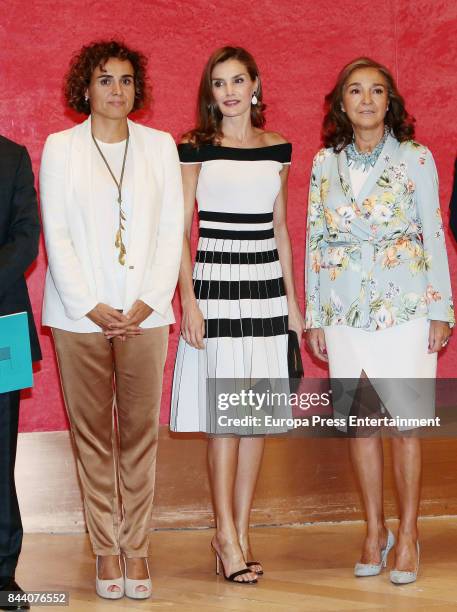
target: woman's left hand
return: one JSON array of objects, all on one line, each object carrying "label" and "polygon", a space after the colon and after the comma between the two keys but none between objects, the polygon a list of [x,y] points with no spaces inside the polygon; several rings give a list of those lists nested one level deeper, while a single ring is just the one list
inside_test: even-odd
[{"label": "woman's left hand", "polygon": [[450,325],[446,322],[435,320],[430,321],[429,340],[429,346],[428,353],[433,353],[439,351],[447,345],[451,332]]},{"label": "woman's left hand", "polygon": [[124,317],[127,319],[123,322],[110,324],[108,329],[104,333],[107,338],[119,337],[123,339],[134,336],[141,335],[143,331],[139,326],[153,311],[153,309],[142,301],[138,299]]},{"label": "woman's left hand", "polygon": [[288,302],[288,325],[289,329],[294,331],[297,333],[299,344],[301,341],[302,337],[305,330],[305,324],[303,316],[297,303],[295,302]]}]

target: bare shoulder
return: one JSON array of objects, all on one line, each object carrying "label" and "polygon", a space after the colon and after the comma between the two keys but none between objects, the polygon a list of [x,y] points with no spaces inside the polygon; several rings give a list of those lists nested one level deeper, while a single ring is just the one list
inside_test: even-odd
[{"label": "bare shoulder", "polygon": [[179,144],[194,144],[194,130],[189,130],[184,133],[183,133],[178,141]]},{"label": "bare shoulder", "polygon": [[276,132],[269,131],[265,131],[263,137],[264,135],[265,146],[270,146],[282,144],[288,144],[289,141],[282,135],[280,133]]}]

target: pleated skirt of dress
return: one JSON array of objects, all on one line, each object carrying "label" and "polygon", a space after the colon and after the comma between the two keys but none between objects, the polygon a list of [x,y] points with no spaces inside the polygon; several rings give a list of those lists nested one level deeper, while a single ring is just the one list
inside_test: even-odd
[{"label": "pleated skirt of dress", "polygon": [[[274,237],[265,238],[265,224],[250,226],[250,236],[260,236],[246,239],[203,237],[202,224],[193,276],[196,299],[205,319],[205,349],[195,349],[180,338],[176,359],[173,383],[170,427],[174,431],[229,435],[248,435],[280,433],[289,429],[281,423],[291,416],[291,410],[284,396],[289,393],[287,358],[288,334],[287,299]],[[282,393],[282,399],[270,403],[266,412],[276,418],[274,427],[265,426],[265,411],[256,406],[221,409],[217,399],[221,393],[238,392],[244,389],[267,393]],[[222,416],[261,417],[261,424],[255,424],[251,419],[239,425],[221,425],[218,417]],[[246,234],[246,226],[225,226],[232,235],[237,229]],[[267,225],[272,236],[272,221]]]}]

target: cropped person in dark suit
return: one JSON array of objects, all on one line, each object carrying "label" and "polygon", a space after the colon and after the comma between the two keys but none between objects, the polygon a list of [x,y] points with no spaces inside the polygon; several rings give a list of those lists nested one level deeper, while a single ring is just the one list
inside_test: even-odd
[{"label": "cropped person in dark suit", "polygon": [[[41,360],[41,354],[24,273],[37,256],[40,229],[34,180],[30,159],[26,148],[0,136],[0,316],[21,312],[28,312],[32,360]],[[14,479],[14,472],[17,441],[20,392],[0,393],[0,591],[21,591],[15,581],[15,571],[21,549],[23,532]],[[0,609],[12,610],[29,608],[27,603],[11,605],[0,605]]]},{"label": "cropped person in dark suit", "polygon": [[455,161],[454,180],[453,189],[450,204],[450,215],[449,222],[450,228],[455,239],[457,240],[457,157]]}]

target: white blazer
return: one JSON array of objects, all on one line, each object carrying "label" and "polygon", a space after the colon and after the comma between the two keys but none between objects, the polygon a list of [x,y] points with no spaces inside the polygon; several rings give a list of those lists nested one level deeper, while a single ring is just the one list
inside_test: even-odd
[{"label": "white blazer", "polygon": [[[101,330],[86,315],[101,299],[102,269],[96,232],[91,188],[92,156],[91,117],[70,129],[50,135],[45,143],[40,171],[40,192],[44,233],[49,265],[46,276],[42,321],[44,325],[75,332],[86,333]],[[183,234],[183,200],[180,167],[176,146],[170,134],[136,124],[129,120],[130,143],[134,168],[132,217],[126,261],[126,281],[123,309],[126,313],[137,299],[144,301],[155,311],[143,322],[142,327],[156,327],[175,322],[171,305],[179,272]]]}]

